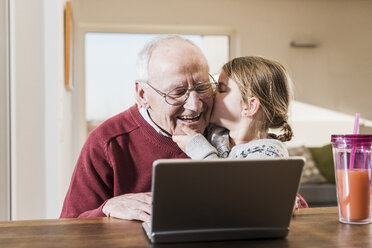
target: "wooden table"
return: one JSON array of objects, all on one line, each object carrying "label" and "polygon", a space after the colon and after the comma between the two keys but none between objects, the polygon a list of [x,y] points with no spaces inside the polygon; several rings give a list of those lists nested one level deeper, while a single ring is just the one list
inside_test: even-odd
[{"label": "wooden table", "polygon": [[0,247],[77,247],[97,247],[101,248],[108,247],[302,247],[372,247],[372,225],[347,225],[338,222],[338,217],[337,208],[332,207],[328,208],[313,208],[300,210],[298,214],[291,222],[290,231],[288,237],[284,239],[253,240],[215,242],[171,244],[154,245],[150,244],[142,229],[140,222],[119,220],[114,218],[63,219],[59,220],[43,220],[21,221],[0,222]]}]

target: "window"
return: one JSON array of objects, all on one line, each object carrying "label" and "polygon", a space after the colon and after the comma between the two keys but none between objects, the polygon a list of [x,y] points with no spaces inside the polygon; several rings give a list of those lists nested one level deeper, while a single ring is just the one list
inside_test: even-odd
[{"label": "window", "polygon": [[[158,34],[136,34],[114,33],[86,33],[85,38],[85,82],[86,116],[88,133],[92,130],[106,119],[125,110],[134,104],[135,67],[137,56],[141,49],[151,40],[160,35]],[[202,49],[207,58],[210,67],[210,71],[213,75],[217,75],[222,65],[229,60],[229,37],[225,35],[183,35],[181,36],[192,41]]]}]

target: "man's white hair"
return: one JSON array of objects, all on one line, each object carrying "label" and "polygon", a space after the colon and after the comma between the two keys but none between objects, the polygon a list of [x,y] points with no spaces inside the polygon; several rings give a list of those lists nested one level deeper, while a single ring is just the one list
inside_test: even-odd
[{"label": "man's white hair", "polygon": [[189,40],[177,35],[170,35],[168,36],[163,37],[165,36],[158,37],[150,41],[141,51],[138,55],[137,59],[136,68],[136,81],[143,82],[148,82],[149,78],[148,71],[148,67],[150,59],[154,50],[161,45],[168,43],[166,42],[179,41],[186,42],[196,47],[200,50],[200,49],[196,44]]}]

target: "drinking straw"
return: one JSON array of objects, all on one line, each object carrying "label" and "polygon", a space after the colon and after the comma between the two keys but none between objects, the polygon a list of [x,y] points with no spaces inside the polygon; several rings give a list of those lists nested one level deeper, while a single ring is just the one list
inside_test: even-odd
[{"label": "drinking straw", "polygon": [[[352,145],[352,149],[350,157],[350,169],[353,169],[354,165],[355,154],[356,150],[356,147],[353,143]],[[359,120],[360,114],[358,113],[356,113],[355,118],[353,134],[355,135],[358,134]]]}]

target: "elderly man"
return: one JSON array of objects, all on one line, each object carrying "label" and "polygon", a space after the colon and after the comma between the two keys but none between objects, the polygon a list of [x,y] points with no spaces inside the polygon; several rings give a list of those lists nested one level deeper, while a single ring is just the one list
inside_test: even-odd
[{"label": "elderly man", "polygon": [[209,122],[213,102],[214,84],[210,79],[207,61],[200,49],[193,43],[178,36],[170,36],[156,41],[145,47],[139,55],[137,63],[136,96],[136,105],[106,121],[90,134],[80,154],[62,210],[60,218],[77,217],[87,217],[112,216],[125,219],[136,219],[146,221],[150,219],[151,199],[151,187],[152,165],[154,160],[162,158],[186,158],[187,156],[172,140],[172,135],[181,133],[181,122],[198,132],[203,133]]}]

